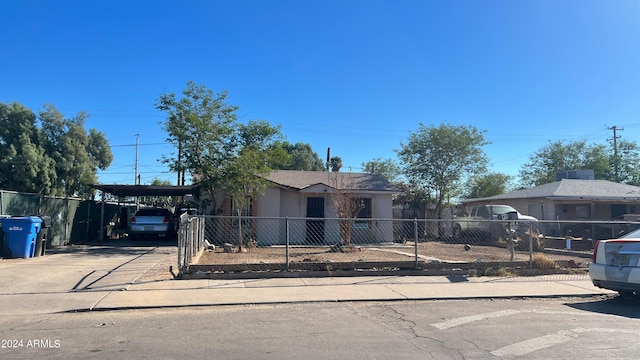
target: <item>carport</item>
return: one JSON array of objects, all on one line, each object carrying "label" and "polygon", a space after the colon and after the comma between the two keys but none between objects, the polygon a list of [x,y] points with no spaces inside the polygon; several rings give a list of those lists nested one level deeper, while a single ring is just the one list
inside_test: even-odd
[{"label": "carport", "polygon": [[102,201],[100,223],[100,230],[99,237],[101,241],[105,240],[104,214],[105,194],[108,193],[120,197],[162,196],[179,196],[192,195],[198,193],[198,186],[194,185],[190,186],[176,186],[154,185],[131,185],[109,184],[92,184],[91,187],[102,192]]}]

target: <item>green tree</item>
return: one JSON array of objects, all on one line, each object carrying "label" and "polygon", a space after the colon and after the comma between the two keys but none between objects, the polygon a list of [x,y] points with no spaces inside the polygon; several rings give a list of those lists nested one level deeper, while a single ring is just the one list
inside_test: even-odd
[{"label": "green tree", "polygon": [[227,103],[228,92],[224,91],[216,93],[202,85],[189,81],[179,98],[174,92],[161,95],[154,106],[167,114],[163,126],[167,136],[167,141],[175,145],[178,151],[170,156],[162,156],[161,160],[168,165],[170,170],[179,173],[183,171],[189,171],[196,179],[202,189],[208,192],[214,202],[213,207],[217,208],[215,192],[225,175],[224,168],[236,156],[238,140],[236,132],[237,113],[238,107]]},{"label": "green tree", "polygon": [[621,140],[615,145],[617,149],[611,149],[610,163],[611,173],[608,178],[609,180],[632,185],[640,186],[640,167],[637,165],[640,164],[640,148],[636,142],[625,140]]},{"label": "green tree", "polygon": [[505,193],[507,191],[511,177],[505,174],[499,173],[489,173],[487,174],[475,175],[470,177],[467,181],[467,191],[465,197],[468,198],[484,198]]},{"label": "green tree", "polygon": [[[192,174],[201,188],[209,194],[213,202],[213,210],[217,212],[216,193],[220,191],[232,198],[239,215],[246,206],[248,198],[264,191],[268,183],[265,177],[269,174],[271,166],[283,153],[277,150],[277,143],[282,140],[279,127],[273,127],[263,120],[251,121],[246,124],[239,124],[237,120],[238,107],[227,103],[228,92],[224,91],[216,93],[202,85],[189,81],[180,98],[174,93],[163,94],[157,99],[156,108],[168,113],[163,125],[168,137],[168,141],[176,145],[178,152],[174,158],[162,157],[173,171],[186,170]],[[240,231],[239,245],[242,249],[244,245]]]},{"label": "green tree", "polygon": [[560,141],[550,142],[530,156],[530,160],[522,166],[519,173],[520,181],[522,187],[532,187],[556,181],[556,172],[560,171],[593,169],[595,174],[595,179],[608,179],[611,172],[610,159],[605,146],[601,145],[588,144],[585,140],[580,141],[564,142]]},{"label": "green tree", "polygon": [[412,210],[414,218],[419,218],[426,213],[427,206],[432,200],[429,193],[422,187],[403,182],[395,184],[400,191],[400,194],[395,197],[394,203],[400,205],[407,205]]},{"label": "green tree", "polygon": [[15,102],[11,104],[0,103],[0,188],[14,191],[49,194],[54,194],[53,190],[56,177],[53,160],[47,155],[41,145],[41,132],[36,126],[36,115],[29,109]]},{"label": "green tree", "polygon": [[[278,162],[286,155],[278,149],[277,145],[281,140],[282,135],[279,127],[274,127],[265,121],[259,120],[257,121],[249,121],[246,125],[238,123],[237,130],[238,138],[240,139],[235,156],[225,167],[225,176],[220,178],[218,182],[219,188],[224,190],[226,194],[233,199],[237,215],[240,216],[243,209],[247,207],[249,199],[263,192],[268,184],[265,178],[271,171],[271,164]],[[239,244],[241,248],[245,245],[241,238]]]},{"label": "green tree", "polygon": [[330,167],[332,172],[339,172],[343,165],[343,162],[341,158],[337,156],[334,156],[330,158]]},{"label": "green tree", "polygon": [[403,168],[403,172],[410,183],[425,191],[435,202],[434,216],[438,216],[447,198],[460,192],[462,181],[471,175],[485,171],[488,160],[482,147],[488,143],[484,138],[483,132],[472,126],[453,126],[449,124],[442,124],[438,126],[426,126],[421,123],[417,132],[410,135],[406,143],[401,142],[401,148],[397,151]]},{"label": "green tree", "polygon": [[81,111],[74,117],[67,120],[53,105],[47,104],[39,114],[43,135],[43,146],[48,156],[53,159],[57,176],[52,195],[69,195],[82,196],[93,192],[89,185],[97,182],[97,173],[98,169],[104,170],[109,166],[113,158],[109,144],[104,134],[94,129],[90,129],[89,134],[85,129],[85,121],[89,115]]},{"label": "green tree", "polygon": [[[169,208],[173,205],[171,196],[143,196],[139,198],[139,203],[150,205]],[[162,180],[157,178],[153,178],[150,185],[155,186],[169,186],[173,185],[171,181],[167,180]]]},{"label": "green tree", "polygon": [[67,119],[51,105],[46,105],[39,115],[40,128],[38,128],[35,114],[29,109],[17,103],[9,104],[0,103],[0,186],[5,189],[62,196],[80,196],[93,193],[89,185],[97,181],[97,169],[106,169],[110,164],[113,157],[108,143],[103,134],[93,129],[87,134],[84,128],[84,121],[88,115],[82,112],[72,119]]},{"label": "green tree", "polygon": [[400,167],[394,160],[390,159],[385,159],[375,158],[361,164],[365,172],[374,174],[375,173],[381,174],[384,178],[393,183],[397,183],[402,171]]},{"label": "green tree", "polygon": [[318,153],[313,151],[310,144],[298,142],[294,144],[285,141],[277,145],[287,154],[280,163],[273,164],[272,168],[282,170],[292,170],[315,171],[323,171],[325,168],[324,164]]}]

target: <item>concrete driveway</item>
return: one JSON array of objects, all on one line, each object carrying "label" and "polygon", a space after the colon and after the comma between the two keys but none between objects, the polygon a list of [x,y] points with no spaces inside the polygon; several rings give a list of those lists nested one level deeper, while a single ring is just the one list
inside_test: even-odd
[{"label": "concrete driveway", "polygon": [[11,308],[20,310],[22,303],[26,312],[37,311],[38,307],[46,308],[48,312],[69,309],[68,301],[79,300],[84,308],[93,301],[97,301],[110,292],[129,289],[133,284],[171,279],[169,265],[176,263],[176,246],[161,246],[150,241],[146,246],[135,244],[126,244],[89,246],[85,245],[69,246],[48,250],[45,256],[23,259],[0,259],[0,310]]}]

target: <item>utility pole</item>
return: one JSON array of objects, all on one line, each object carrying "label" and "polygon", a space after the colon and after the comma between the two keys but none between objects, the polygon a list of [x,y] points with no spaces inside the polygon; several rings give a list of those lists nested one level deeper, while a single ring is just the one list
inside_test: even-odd
[{"label": "utility pole", "polygon": [[[182,145],[180,140],[178,140],[178,150],[177,161],[178,165],[177,178],[177,185],[180,186],[181,184],[181,178],[183,179],[182,170],[182,165],[181,161],[182,155]],[[184,180],[182,180],[183,183],[184,181]]]},{"label": "utility pole", "polygon": [[612,137],[613,143],[614,154],[613,165],[614,175],[614,179],[616,182],[620,182],[619,167],[620,160],[618,154],[617,143],[617,139],[621,138],[622,137],[617,135],[617,131],[622,131],[625,129],[623,128],[618,128],[618,127],[614,125],[614,126],[608,128],[608,130],[612,130],[613,132],[613,139]]},{"label": "utility pole", "polygon": [[[139,138],[139,134],[135,134],[136,138],[135,153],[135,172],[134,185],[139,185],[140,181],[140,176],[138,170],[138,154]],[[135,200],[136,210],[139,209],[139,197],[137,196],[136,195]]]},{"label": "utility pole", "polygon": [[139,138],[139,134],[135,134],[136,139],[135,152],[135,170],[134,185],[139,185],[138,166],[138,154]]}]

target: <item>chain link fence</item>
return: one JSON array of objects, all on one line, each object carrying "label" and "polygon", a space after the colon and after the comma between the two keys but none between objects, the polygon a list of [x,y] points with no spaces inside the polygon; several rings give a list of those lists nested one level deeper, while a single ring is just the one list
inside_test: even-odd
[{"label": "chain link fence", "polygon": [[594,243],[599,239],[617,237],[639,228],[640,223],[629,222],[507,221],[484,221],[460,219],[444,220],[356,219],[316,218],[225,217],[217,216],[182,216],[179,234],[179,261],[181,273],[234,273],[263,271],[280,272],[303,271],[331,271],[346,270],[363,272],[408,270],[424,272],[461,269],[482,275],[491,269],[514,268],[530,270],[541,269],[554,272],[560,269],[586,270],[591,256]]}]

